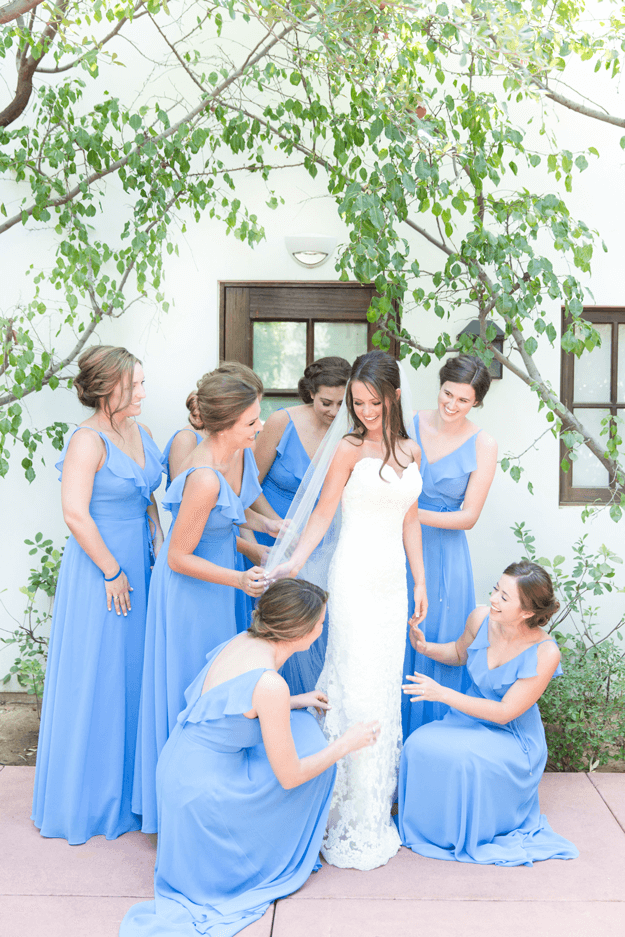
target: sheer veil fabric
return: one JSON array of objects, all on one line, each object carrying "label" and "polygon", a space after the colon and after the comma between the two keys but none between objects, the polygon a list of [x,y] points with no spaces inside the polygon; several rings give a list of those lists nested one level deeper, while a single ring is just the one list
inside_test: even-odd
[{"label": "sheer veil fabric", "polygon": [[[265,565],[268,577],[281,564],[288,562],[296,548],[317,502],[331,463],[342,439],[353,428],[345,397],[338,413],[324,437],[296,493],[285,519],[286,525],[268,554]],[[327,588],[329,566],[337,544],[341,526],[341,509],[339,505],[326,534],[309,558],[297,577],[314,583],[325,589]],[[412,440],[417,441],[414,426],[412,396],[406,370],[399,361],[402,415],[405,429]]]}]

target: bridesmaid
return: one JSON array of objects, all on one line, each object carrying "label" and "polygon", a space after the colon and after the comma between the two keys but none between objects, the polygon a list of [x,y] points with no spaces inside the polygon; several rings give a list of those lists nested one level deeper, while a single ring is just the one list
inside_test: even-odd
[{"label": "bridesmaid", "polygon": [[[256,443],[255,452],[263,494],[255,508],[260,509],[260,504],[267,503],[280,517],[284,518],[308,467],[341,405],[352,366],[342,357],[325,357],[315,361],[307,367],[298,383],[298,392],[304,404],[275,411],[269,416]],[[261,535],[256,539],[272,547],[275,539]]]},{"label": "bridesmaid", "polygon": [[321,692],[289,697],[288,686],[276,672],[292,653],[309,647],[322,631],[328,593],[302,580],[284,580],[272,584],[259,600],[250,629],[212,651],[205,666],[185,694],[187,704],[159,759],[157,775],[159,831],[155,878],[155,901],[134,904],[121,923],[120,937],[192,937],[201,933],[210,937],[231,937],[262,916],[272,902],[299,889],[316,867],[329,809],[337,760],[376,742],[378,723],[356,724],[328,746],[315,718],[305,709],[315,707],[319,713],[328,708],[327,697]]},{"label": "bridesmaid", "polygon": [[[163,469],[167,478],[167,489],[195,448],[203,439],[201,431],[202,423],[197,404],[197,392],[193,391],[187,398],[186,405],[189,412],[189,425],[175,432],[168,442],[163,453]],[[267,550],[258,544],[251,530],[242,529],[237,538],[236,569],[243,572],[255,564],[260,566]],[[239,378],[255,387],[260,401],[264,391],[263,383],[252,369],[238,362],[225,362],[209,374],[229,374]],[[253,608],[253,599],[241,590],[237,589],[235,595],[235,608],[237,631],[246,630],[249,625]],[[231,487],[237,487],[237,481],[242,478],[245,449],[241,449],[237,452],[224,476]],[[248,490],[250,497],[242,489],[241,498],[246,507],[258,492],[257,478],[258,471],[253,462],[253,471],[248,471],[242,487]],[[270,517],[277,518],[275,512],[271,511]]]},{"label": "bridesmaid", "polygon": [[[245,507],[259,494],[254,459],[250,450],[260,425],[257,387],[232,375],[215,373],[203,377],[197,389],[197,408],[205,437],[183,463],[182,470],[171,483],[163,505],[173,513],[173,521],[160,557],[155,566],[148,606],[143,679],[133,794],[133,810],[143,815],[142,830],[149,833],[156,832],[155,770],[158,756],[184,705],[184,691],[205,663],[207,652],[236,634],[235,611],[235,589],[240,589],[253,597],[261,594],[266,584],[263,569],[255,566],[243,572],[235,567],[237,525],[251,523],[265,530],[277,527],[250,511],[246,522]],[[230,483],[225,478],[239,450],[245,450],[238,477]],[[243,491],[249,483],[253,490]]]},{"label": "bridesmaid", "polygon": [[[467,417],[472,408],[481,405],[489,388],[491,379],[487,368],[477,357],[460,355],[447,361],[439,372],[440,388],[436,410],[417,412],[414,421],[417,438],[422,454],[421,469],[423,488],[419,501],[419,519],[422,525],[423,551],[429,607],[423,626],[428,641],[446,643],[459,637],[464,621],[475,606],[472,566],[465,531],[472,528],[479,518],[493,479],[497,462],[497,443]],[[404,673],[409,674],[416,670],[455,690],[464,691],[469,683],[464,667],[451,667],[441,662],[421,658],[408,641]],[[411,707],[403,700],[402,717],[405,737],[421,725],[444,716],[448,708],[438,701],[428,701],[421,707]],[[413,594],[409,574],[409,595]]]},{"label": "bridesmaid", "polygon": [[545,735],[537,703],[553,676],[561,676],[560,653],[555,641],[543,628],[558,608],[549,574],[537,564],[525,560],[508,566],[491,593],[490,610],[480,606],[469,614],[464,633],[454,642],[440,644],[426,640],[424,633],[414,625],[410,636],[422,658],[456,666],[466,663],[472,683],[465,695],[442,685],[418,672],[403,689],[417,709],[427,701],[444,703],[451,707],[443,719],[418,728],[405,742],[400,767],[398,825],[403,844],[422,856],[466,862],[514,866],[552,858],[570,859],[579,855],[572,843],[553,832],[539,808],[538,787],[548,758]]},{"label": "bridesmaid", "polygon": [[[281,518],[285,517],[303,478],[322,440],[341,406],[352,366],[342,357],[324,357],[307,366],[298,384],[298,392],[304,404],[275,411],[267,420],[256,444],[255,452],[263,494],[254,505],[255,509],[268,514],[270,508]],[[288,684],[292,693],[296,695],[314,689],[322,667],[327,639],[326,627],[314,649],[314,653],[298,653],[291,656],[281,672]],[[256,540],[271,547],[275,542],[273,538],[259,534]]]},{"label": "bridesmaid", "polygon": [[142,364],[127,349],[103,345],[88,349],[78,358],[79,373],[74,380],[80,402],[96,411],[73,432],[56,467],[61,473],[63,515],[71,533],[64,552],[56,591],[37,757],[32,818],[43,836],[65,838],[71,844],[80,844],[97,834],[110,839],[140,827],[140,818],[131,811],[131,792],[141,683],[148,586],[153,553],[157,553],[163,538],[153,495],[161,480],[161,455],[148,429],[137,421],[145,395]]}]

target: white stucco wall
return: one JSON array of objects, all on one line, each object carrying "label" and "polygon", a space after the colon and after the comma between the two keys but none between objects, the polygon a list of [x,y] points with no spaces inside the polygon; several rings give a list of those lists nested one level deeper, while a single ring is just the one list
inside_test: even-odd
[{"label": "white stucco wall", "polygon": [[[138,305],[122,319],[103,323],[96,334],[99,341],[125,345],[143,360],[147,379],[143,418],[161,447],[186,418],[184,400],[198,377],[218,363],[218,281],[223,280],[324,280],[337,278],[332,263],[308,272],[288,256],[284,244],[285,235],[307,232],[333,235],[344,241],[345,229],[337,215],[333,201],[325,195],[323,177],[312,180],[302,169],[293,169],[279,177],[279,193],[286,203],[273,212],[266,207],[266,187],[257,177],[236,176],[241,200],[257,213],[268,238],[253,251],[233,238],[225,238],[223,225],[205,218],[197,225],[191,221],[187,233],[179,239],[180,256],[167,258],[165,292],[174,304],[168,314],[156,314],[150,304]],[[605,543],[617,552],[625,553],[624,526],[615,526],[605,514],[582,526],[579,507],[558,507],[558,443],[548,434],[522,459],[526,470],[519,485],[499,470],[480,520],[469,534],[478,601],[484,601],[504,565],[520,556],[510,526],[523,519],[535,534],[538,554],[571,556],[571,543],[586,532],[591,548]],[[602,156],[574,181],[574,192],[566,198],[572,211],[601,232],[610,253],[596,252],[591,286],[597,304],[624,304],[621,269],[624,244],[621,219],[625,216],[622,152],[617,129],[559,110],[556,129],[562,145],[576,151],[593,144]],[[60,487],[53,466],[58,453],[46,446],[46,467],[37,466],[37,478],[31,486],[23,479],[17,458],[3,482],[2,537],[0,541],[0,600],[0,627],[12,628],[11,615],[20,619],[24,601],[17,588],[26,581],[31,562],[23,540],[39,531],[61,544],[66,532],[60,509]],[[494,382],[483,409],[475,412],[475,421],[498,440],[501,454],[521,454],[548,425],[537,411],[537,399],[514,377],[506,373],[502,381]],[[3,238],[1,259],[4,309],[29,297],[30,288],[23,275],[30,257],[44,258],[50,247],[50,236],[29,226]],[[35,427],[55,419],[77,425],[86,415],[71,392],[46,390],[27,399],[27,411]],[[437,365],[412,375],[415,404],[422,409],[436,405]],[[541,347],[536,357],[545,376],[559,389],[560,348]],[[622,596],[601,603],[606,628],[622,604]],[[0,677],[7,671],[15,655],[12,648],[0,650]],[[434,339],[439,320],[435,320],[422,340]],[[466,323],[466,319],[446,327],[452,336]],[[614,95],[616,89],[600,76],[596,79]],[[553,321],[559,326],[559,305],[553,304]],[[553,176],[544,178],[545,189],[554,189]],[[418,245],[421,257],[426,258],[431,247]],[[552,260],[564,270],[562,258],[556,254]],[[534,496],[527,491],[527,480],[534,482]],[[415,321],[414,311],[405,321]]]}]

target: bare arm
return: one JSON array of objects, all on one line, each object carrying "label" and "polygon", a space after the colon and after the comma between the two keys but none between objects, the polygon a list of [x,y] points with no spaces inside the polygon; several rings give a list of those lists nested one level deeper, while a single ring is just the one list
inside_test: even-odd
[{"label": "bare arm", "polygon": [[154,556],[157,556],[164,541],[164,537],[162,529],[157,505],[153,493],[152,493],[150,497],[151,504],[146,508],[148,516],[154,525],[153,538],[153,544]]},{"label": "bare arm", "polygon": [[246,508],[244,512],[246,519],[246,525],[239,525],[242,530],[246,529],[269,535],[269,536],[276,538],[281,530],[283,519],[276,514],[277,521],[258,513],[252,508]]},{"label": "bare arm", "polygon": [[194,450],[198,446],[197,438],[194,431],[185,430],[178,431],[173,440],[170,449],[168,461],[170,479],[173,480],[182,470],[183,465]]},{"label": "bare arm", "polygon": [[74,434],[69,444],[63,466],[61,492],[63,516],[71,532],[83,550],[100,569],[106,578],[112,577],[119,568],[119,564],[104,542],[95,522],[89,512],[94,480],[96,471],[103,465],[106,455],[105,444],[98,434],[87,428]]},{"label": "bare arm", "polygon": [[239,588],[251,595],[256,596],[261,594],[265,587],[263,570],[258,567],[245,571],[239,571],[218,565],[193,553],[199,542],[209,516],[217,501],[219,490],[219,481],[214,471],[209,468],[199,468],[186,478],[182,501],[173,529],[168,550],[168,564],[173,571],[201,580]]},{"label": "bare arm", "polygon": [[467,662],[467,652],[488,612],[488,606],[479,606],[468,615],[463,633],[456,641],[444,643],[427,642],[421,629],[415,625],[411,625],[410,634],[410,640],[414,649],[422,655],[438,662],[452,666],[461,666]]},{"label": "bare arm", "polygon": [[299,543],[295,550],[289,563],[290,575],[295,576],[326,533],[337,509],[344,488],[350,476],[358,456],[358,449],[346,440],[342,440],[329,467],[317,506],[312,513]]},{"label": "bare arm", "polygon": [[554,642],[546,639],[537,649],[537,676],[519,679],[513,684],[500,701],[487,700],[469,696],[441,686],[423,674],[408,679],[412,682],[404,687],[404,692],[419,694],[411,698],[411,702],[436,701],[446,704],[470,716],[503,725],[517,718],[529,709],[542,696],[560,661],[560,652]]},{"label": "bare arm", "polygon": [[279,783],[287,790],[294,788],[319,775],[346,754],[372,744],[377,737],[372,730],[378,723],[359,723],[352,727],[342,736],[316,754],[300,758],[297,753],[290,726],[291,697],[286,682],[275,671],[266,671],[257,683],[252,700],[255,712],[259,718],[263,740],[268,759]]},{"label": "bare arm", "polygon": [[63,516],[71,532],[80,546],[101,571],[104,579],[113,579],[108,583],[103,581],[103,593],[109,612],[114,605],[117,614],[126,615],[131,606],[129,594],[132,590],[124,572],[117,576],[121,566],[106,545],[95,522],[89,512],[95,474],[104,463],[106,456],[105,444],[97,433],[86,428],[71,437],[63,466],[61,491]]},{"label": "bare arm", "polygon": [[492,437],[482,432],[477,436],[476,445],[477,468],[471,473],[462,508],[458,511],[442,512],[431,511],[424,509],[419,511],[419,519],[423,525],[445,529],[456,529],[467,530],[472,529],[479,518],[494,477],[497,463],[497,443]]}]

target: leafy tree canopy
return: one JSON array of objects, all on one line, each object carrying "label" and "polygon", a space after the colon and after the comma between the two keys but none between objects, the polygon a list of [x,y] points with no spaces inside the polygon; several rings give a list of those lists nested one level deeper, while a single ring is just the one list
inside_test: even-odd
[{"label": "leafy tree canopy", "polygon": [[[591,103],[560,80],[573,61],[618,76],[625,46],[624,7],[603,0],[603,19],[586,22],[585,3],[499,0],[431,4],[363,0],[271,2],[267,0],[117,0],[60,0],[56,2],[0,1],[0,48],[5,77],[0,106],[0,234],[7,238],[21,226],[53,230],[57,252],[50,268],[31,262],[32,293],[28,303],[2,313],[3,361],[0,367],[0,474],[8,472],[11,439],[26,449],[21,465],[32,481],[35,453],[45,433],[59,449],[66,427],[24,428],[23,397],[71,380],[73,362],[103,318],[127,315],[133,303],[145,297],[167,309],[163,280],[163,256],[174,251],[181,228],[205,213],[251,247],[265,236],[252,205],[243,205],[236,194],[236,173],[256,173],[271,186],[267,204],[278,205],[279,174],[299,165],[322,179],[350,233],[337,264],[341,277],[375,283],[378,294],[368,315],[380,325],[375,338],[383,349],[396,337],[415,368],[454,349],[474,350],[488,363],[494,357],[536,393],[555,432],[561,432],[572,453],[585,444],[608,470],[614,490],[610,513],[618,521],[625,505],[621,441],[616,422],[607,419],[600,438],[587,431],[541,374],[534,357],[540,343],[558,341],[552,310],[564,303],[570,322],[562,345],[578,356],[600,343],[599,334],[581,316],[585,294],[575,272],[589,273],[597,233],[570,213],[564,197],[598,152],[592,145],[575,153],[560,148],[548,120],[551,107],[569,108],[581,117],[625,127],[625,119]],[[143,92],[130,85],[125,96],[108,95],[106,75],[128,57],[143,62]],[[441,323],[434,344],[402,325],[396,313],[417,307]],[[447,323],[463,306],[480,321],[480,335],[455,340]],[[177,98],[154,91],[164,71],[176,75]],[[535,105],[536,125],[519,125],[517,106],[529,102]],[[415,250],[426,241],[434,262],[422,269]],[[508,339],[503,355],[493,347],[497,321]],[[39,339],[48,318],[58,329],[53,344]],[[544,191],[545,172],[554,178],[554,191]],[[113,187],[124,190],[124,202],[111,196]]]}]

